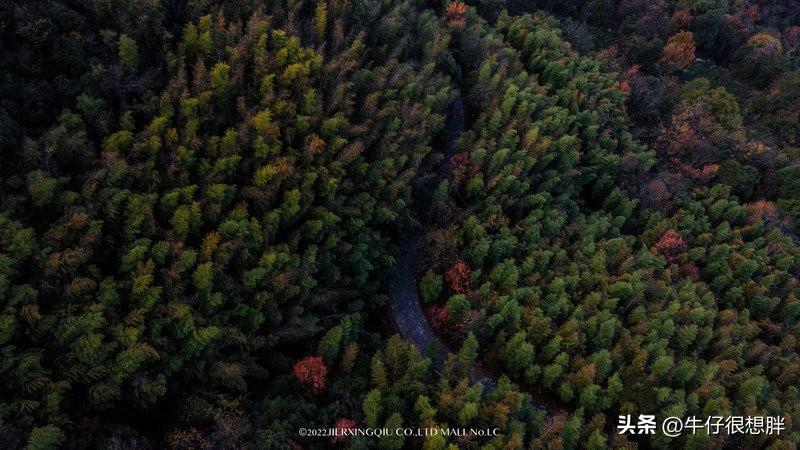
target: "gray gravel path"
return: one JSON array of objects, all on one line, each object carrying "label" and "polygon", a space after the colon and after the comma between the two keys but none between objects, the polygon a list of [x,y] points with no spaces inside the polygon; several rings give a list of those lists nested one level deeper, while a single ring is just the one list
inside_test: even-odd
[{"label": "gray gravel path", "polygon": [[[413,230],[401,241],[392,283],[390,286],[391,298],[389,307],[391,315],[402,337],[417,347],[421,353],[431,357],[436,370],[440,372],[449,352],[432,330],[421,308],[416,283],[413,266],[417,250],[422,234],[421,230]],[[445,163],[443,163],[444,173],[440,174],[440,179],[447,177],[448,162],[454,153],[457,142],[464,128],[464,117],[463,104],[460,94],[449,105],[447,116],[447,129],[446,147],[444,153]],[[496,383],[492,378],[473,370],[471,379],[489,389],[495,388]]]},{"label": "gray gravel path", "polygon": [[[440,373],[449,352],[431,328],[422,310],[418,293],[414,271],[414,262],[423,232],[418,229],[412,231],[401,241],[390,287],[390,297],[389,312],[402,337],[417,347],[423,355],[431,357],[436,371]],[[448,132],[444,151],[445,161],[442,165],[443,169],[438,178],[442,180],[449,175],[450,167],[448,163],[453,155],[458,140],[464,128],[464,115],[462,98],[458,94],[448,107],[447,122]],[[470,376],[472,381],[480,384],[487,390],[494,389],[497,384],[496,379],[488,374],[473,368]],[[544,402],[548,404],[534,402],[534,406],[543,411],[546,418],[566,413],[561,406]]]}]

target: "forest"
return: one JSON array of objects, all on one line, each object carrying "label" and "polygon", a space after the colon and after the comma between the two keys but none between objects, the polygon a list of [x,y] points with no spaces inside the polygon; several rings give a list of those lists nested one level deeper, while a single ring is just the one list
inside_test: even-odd
[{"label": "forest", "polygon": [[[6,0],[0,2],[0,378],[0,448],[7,449],[405,449],[797,449],[800,439],[800,3],[775,0]],[[620,434],[617,418],[626,417],[780,417],[786,426],[775,434],[682,433]],[[299,430],[406,429],[491,429],[489,435],[303,435]]]}]

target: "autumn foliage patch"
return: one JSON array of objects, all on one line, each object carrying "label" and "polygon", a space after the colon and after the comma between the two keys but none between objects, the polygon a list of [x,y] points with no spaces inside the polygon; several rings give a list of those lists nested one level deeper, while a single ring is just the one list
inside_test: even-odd
[{"label": "autumn foliage patch", "polygon": [[451,291],[458,294],[466,292],[469,287],[470,268],[465,262],[459,261],[449,270],[445,274],[445,278]]},{"label": "autumn foliage patch", "polygon": [[448,25],[455,28],[463,28],[466,24],[466,12],[467,8],[465,3],[459,1],[455,1],[448,4],[446,8],[445,15],[446,20]]},{"label": "autumn foliage patch", "polygon": [[687,244],[678,232],[671,228],[670,230],[666,231],[659,241],[655,245],[655,249],[667,257],[671,261],[673,260],[687,249]]},{"label": "autumn foliage patch", "polygon": [[357,424],[354,420],[347,418],[339,418],[334,427],[337,431],[337,435],[331,436],[330,442],[334,444],[347,442],[349,440],[349,436],[343,436],[343,430],[348,430],[356,428]]},{"label": "autumn foliage patch", "polygon": [[689,32],[680,32],[670,37],[663,51],[661,61],[667,68],[674,71],[683,69],[695,59],[695,53],[696,49],[694,40],[693,33]]},{"label": "autumn foliage patch", "polygon": [[293,367],[293,374],[299,381],[309,386],[314,393],[319,393],[323,391],[327,384],[327,378],[328,370],[321,356],[308,356],[295,363]]}]

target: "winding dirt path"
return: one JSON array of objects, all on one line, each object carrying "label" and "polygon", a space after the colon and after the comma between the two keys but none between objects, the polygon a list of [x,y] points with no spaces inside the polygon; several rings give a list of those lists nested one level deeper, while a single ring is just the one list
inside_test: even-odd
[{"label": "winding dirt path", "polygon": [[[420,304],[413,267],[418,246],[423,233],[421,229],[414,229],[401,241],[393,278],[390,288],[391,298],[389,306],[391,316],[402,337],[416,346],[422,354],[432,356],[435,370],[440,371],[448,353],[447,349],[434,333],[425,317]],[[442,170],[438,175],[437,180],[442,180],[448,176],[449,161],[453,154],[458,140],[464,129],[464,114],[462,97],[458,93],[448,107],[446,120],[447,134],[445,141],[444,158],[442,165]]]},{"label": "winding dirt path", "polygon": [[[421,308],[414,271],[414,264],[419,243],[423,234],[422,230],[417,229],[410,232],[401,242],[396,264],[393,270],[394,276],[390,286],[390,297],[389,312],[402,337],[417,347],[423,355],[428,355],[432,358],[435,370],[441,373],[442,366],[450,352],[431,328]],[[462,97],[458,94],[449,106],[446,121],[448,130],[444,151],[445,161],[442,165],[442,171],[439,175],[439,180],[449,176],[449,162],[456,148],[456,144],[464,129],[464,111]],[[473,382],[479,383],[487,390],[495,389],[497,383],[496,378],[488,373],[473,368],[470,376]],[[561,413],[561,409],[548,404],[552,402],[534,400],[534,405],[543,411],[548,418]],[[530,392],[535,400],[536,393]]]}]

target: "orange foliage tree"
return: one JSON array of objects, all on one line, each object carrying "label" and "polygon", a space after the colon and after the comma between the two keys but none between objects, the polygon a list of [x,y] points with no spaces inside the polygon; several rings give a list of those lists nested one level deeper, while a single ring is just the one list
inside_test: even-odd
[{"label": "orange foliage tree", "polygon": [[661,61],[669,71],[675,71],[683,69],[695,59],[695,54],[696,48],[693,33],[685,31],[671,36],[663,50]]},{"label": "orange foliage tree", "polygon": [[294,363],[293,370],[294,376],[301,382],[311,387],[313,393],[319,393],[325,389],[327,382],[327,376],[328,370],[321,356],[308,356]]},{"label": "orange foliage tree", "polygon": [[749,214],[748,218],[750,223],[754,223],[759,220],[763,220],[767,223],[773,223],[777,220],[779,215],[777,207],[774,202],[762,199],[745,205]]},{"label": "orange foliage tree", "polygon": [[465,3],[459,1],[455,1],[448,4],[445,11],[445,16],[448,26],[460,29],[466,25],[466,14],[467,8]]}]

